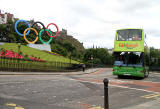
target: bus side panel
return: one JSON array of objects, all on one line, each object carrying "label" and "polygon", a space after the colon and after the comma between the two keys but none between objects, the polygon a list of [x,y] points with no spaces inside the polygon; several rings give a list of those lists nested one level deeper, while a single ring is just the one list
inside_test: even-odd
[{"label": "bus side panel", "polygon": [[131,76],[142,77],[146,76],[144,74],[144,68],[142,67],[134,67],[136,68],[132,67],[126,67],[114,66],[113,69],[113,75],[126,75]]}]

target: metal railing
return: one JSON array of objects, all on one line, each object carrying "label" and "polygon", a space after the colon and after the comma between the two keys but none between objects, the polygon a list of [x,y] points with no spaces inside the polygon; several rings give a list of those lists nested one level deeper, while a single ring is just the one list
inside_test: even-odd
[{"label": "metal railing", "polygon": [[81,65],[77,64],[73,64],[61,62],[40,62],[28,60],[20,59],[10,58],[0,57],[0,70],[2,71],[6,70],[4,71],[66,71],[75,70],[81,68]]}]

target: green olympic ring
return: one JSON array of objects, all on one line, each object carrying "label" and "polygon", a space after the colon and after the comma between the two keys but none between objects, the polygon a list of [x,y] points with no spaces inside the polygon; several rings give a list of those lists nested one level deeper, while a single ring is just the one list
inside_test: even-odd
[{"label": "green olympic ring", "polygon": [[50,30],[46,29],[44,30],[43,28],[39,33],[39,37],[40,41],[44,44],[48,44],[52,41],[53,37],[50,37],[50,40],[46,42],[41,38],[42,32],[47,31],[48,31],[51,36],[52,36],[52,32]]}]

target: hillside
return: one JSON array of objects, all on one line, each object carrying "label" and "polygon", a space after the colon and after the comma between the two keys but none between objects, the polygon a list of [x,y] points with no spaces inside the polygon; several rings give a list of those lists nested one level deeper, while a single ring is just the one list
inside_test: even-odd
[{"label": "hillside", "polygon": [[[69,63],[70,61],[71,60],[62,56],[58,56],[47,53],[41,50],[36,49],[28,47],[29,46],[21,45],[20,50],[23,54],[24,55],[28,55],[29,57],[33,56],[36,57],[40,57],[40,59],[48,61],[52,61],[63,62]],[[5,43],[2,45],[0,45],[0,48],[4,48],[5,49],[10,50],[12,49],[13,51],[18,53],[18,44],[16,43]],[[79,62],[72,60],[71,61],[72,63],[76,63],[78,64]]]},{"label": "hillside", "polygon": [[[53,39],[50,43],[51,47],[51,51],[61,55],[65,57],[73,57],[71,58],[77,60],[81,61],[83,57],[83,54],[85,50],[82,42],[78,41],[77,39],[72,36],[67,34],[67,30],[63,29],[61,30],[57,36],[58,37],[53,38]],[[13,20],[15,21],[9,21],[5,24],[0,24],[0,30],[3,30],[1,31],[0,32],[0,42],[16,43],[20,43],[27,44],[27,43],[24,39],[24,38],[20,36],[15,32],[14,25],[17,19]],[[19,32],[21,33],[25,32],[24,31],[27,27],[23,23],[17,27]],[[33,31],[32,31],[27,38],[30,42],[31,41],[35,40],[35,35]],[[45,32],[42,37],[44,41],[46,41],[50,40],[50,38]],[[40,31],[42,29],[39,27],[33,27],[38,31]],[[43,43],[39,40],[34,44],[41,44]],[[28,21],[32,24],[34,21],[35,20],[30,20],[32,21]],[[54,31],[53,34],[55,34]],[[34,54],[29,54],[32,55]]]},{"label": "hillside", "polygon": [[80,42],[72,36],[67,34],[67,30],[63,29],[62,30],[61,32],[60,30],[58,37],[56,37],[56,40],[64,41],[68,41],[68,42],[72,43],[72,44],[77,50],[77,51],[81,52],[85,50],[84,49],[83,43]]}]

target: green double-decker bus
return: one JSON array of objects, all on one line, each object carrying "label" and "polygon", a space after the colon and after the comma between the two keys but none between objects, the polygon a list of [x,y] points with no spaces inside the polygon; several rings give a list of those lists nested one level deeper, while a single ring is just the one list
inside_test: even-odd
[{"label": "green double-decker bus", "polygon": [[124,75],[131,76],[140,77],[145,78],[143,77],[148,77],[149,73],[148,60],[146,54],[144,38],[145,38],[144,31],[143,29],[138,29],[132,28],[130,29],[120,29],[116,31],[116,35],[115,38],[113,54],[114,56],[113,74],[113,75],[117,75],[119,77],[126,76]]}]

